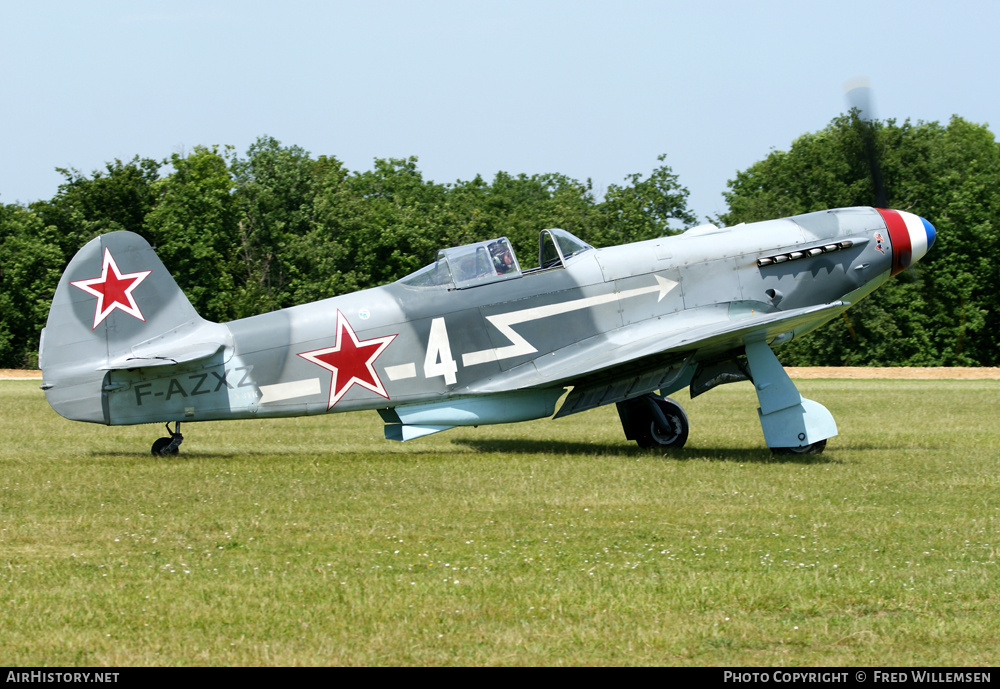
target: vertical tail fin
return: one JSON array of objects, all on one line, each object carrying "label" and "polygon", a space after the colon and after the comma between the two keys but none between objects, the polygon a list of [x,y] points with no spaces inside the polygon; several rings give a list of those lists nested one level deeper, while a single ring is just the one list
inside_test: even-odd
[{"label": "vertical tail fin", "polygon": [[227,327],[203,320],[198,314],[145,240],[130,232],[114,232],[96,238],[84,246],[70,262],[58,285],[40,343],[39,361],[48,402],[59,413],[67,418],[110,424],[102,398],[105,378],[109,370],[169,365],[210,356],[232,342]]}]

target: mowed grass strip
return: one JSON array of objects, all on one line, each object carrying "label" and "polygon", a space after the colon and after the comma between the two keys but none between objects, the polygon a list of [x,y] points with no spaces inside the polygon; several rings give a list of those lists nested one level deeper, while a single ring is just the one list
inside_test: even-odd
[{"label": "mowed grass strip", "polygon": [[1000,646],[1000,476],[1000,381],[800,381],[802,393],[830,407],[841,429],[823,455],[775,458],[764,446],[750,384],[725,386],[684,404],[693,425],[687,449],[671,454],[641,450],[624,440],[613,406],[556,421],[456,430],[404,444],[385,442],[375,413],[279,420],[186,425],[181,457],[161,460],[147,453],[163,427],[108,428],[64,421],[48,408],[36,381],[0,381],[0,665],[555,665],[996,665]]}]

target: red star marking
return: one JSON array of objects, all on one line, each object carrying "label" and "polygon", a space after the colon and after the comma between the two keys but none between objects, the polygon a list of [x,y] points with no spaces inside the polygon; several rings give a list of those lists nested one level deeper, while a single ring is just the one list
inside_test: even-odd
[{"label": "red star marking", "polygon": [[389,399],[388,395],[374,367],[373,363],[397,335],[396,334],[360,341],[346,318],[338,309],[337,314],[337,335],[336,344],[332,347],[300,353],[298,355],[332,372],[328,410],[340,400],[352,386],[356,384]]},{"label": "red star marking", "polygon": [[131,292],[153,271],[142,271],[126,274],[120,272],[108,248],[105,248],[101,277],[93,279],[74,281],[70,284],[98,298],[92,330],[94,329],[117,308],[145,323],[145,320]]}]

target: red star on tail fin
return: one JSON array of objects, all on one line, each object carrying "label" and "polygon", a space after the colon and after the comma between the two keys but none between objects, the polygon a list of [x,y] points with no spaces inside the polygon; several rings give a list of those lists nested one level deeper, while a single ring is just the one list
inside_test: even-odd
[{"label": "red star on tail fin", "polygon": [[133,291],[152,271],[141,271],[125,274],[121,274],[109,249],[105,248],[101,277],[70,282],[70,284],[88,293],[97,297],[97,302],[92,329],[94,329],[117,308],[145,323],[145,319],[134,298]]}]

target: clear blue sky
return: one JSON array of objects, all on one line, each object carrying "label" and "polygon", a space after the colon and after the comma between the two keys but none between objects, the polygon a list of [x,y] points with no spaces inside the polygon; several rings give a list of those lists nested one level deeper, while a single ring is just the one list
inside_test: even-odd
[{"label": "clear blue sky", "polygon": [[62,180],[56,166],[89,172],[116,158],[161,158],[202,145],[234,145],[240,154],[261,134],[340,159],[352,170],[370,169],[373,158],[417,156],[425,178],[439,182],[492,177],[499,170],[517,173],[559,172],[581,180],[592,179],[598,193],[633,172],[650,173],[661,153],[691,193],[689,205],[700,217],[724,211],[725,182],[773,149],[786,149],[798,135],[822,128],[845,107],[843,83],[861,74],[871,79],[878,117],[947,122],[953,113],[996,130],[1000,123],[1000,0],[786,2],[774,0],[697,2],[620,0],[302,1],[205,0],[176,2],[0,0],[2,103],[0,110],[0,203],[52,198]]}]

